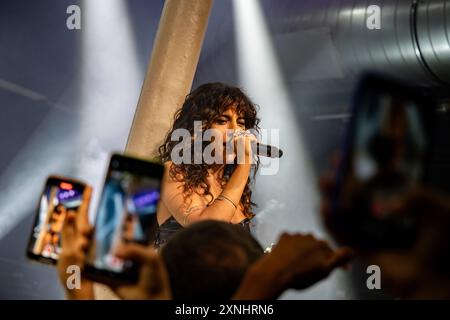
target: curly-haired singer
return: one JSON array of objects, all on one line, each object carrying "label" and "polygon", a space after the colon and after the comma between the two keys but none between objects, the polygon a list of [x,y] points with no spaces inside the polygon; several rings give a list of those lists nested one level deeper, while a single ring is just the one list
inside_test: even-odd
[{"label": "curly-haired singer", "polygon": [[[242,225],[249,231],[248,221],[254,216],[252,209],[256,204],[251,201],[252,190],[250,186],[254,181],[259,164],[259,157],[252,153],[252,144],[256,141],[256,137],[251,132],[259,132],[257,112],[257,108],[249,98],[238,88],[221,83],[209,83],[200,86],[186,97],[182,107],[175,115],[174,123],[164,142],[159,148],[160,157],[165,166],[165,177],[163,182],[161,199],[157,214],[157,218],[159,227],[156,236],[155,246],[160,247],[177,231],[193,222],[203,220],[219,220]],[[195,123],[200,123],[202,133],[211,128],[216,134],[211,142],[215,148],[213,154],[215,161],[195,161]],[[186,151],[188,161],[180,161],[173,158],[174,149],[180,142],[173,138],[173,134],[178,129],[185,129],[189,134],[191,148]],[[201,152],[205,150],[204,141],[201,145]]]}]

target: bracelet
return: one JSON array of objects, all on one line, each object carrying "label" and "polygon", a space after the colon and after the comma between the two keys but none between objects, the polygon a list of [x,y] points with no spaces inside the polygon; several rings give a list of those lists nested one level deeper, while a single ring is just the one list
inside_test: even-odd
[{"label": "bracelet", "polygon": [[229,201],[235,208],[236,209],[237,209],[237,205],[230,199],[222,194],[221,194],[216,198],[219,200],[225,199]]}]

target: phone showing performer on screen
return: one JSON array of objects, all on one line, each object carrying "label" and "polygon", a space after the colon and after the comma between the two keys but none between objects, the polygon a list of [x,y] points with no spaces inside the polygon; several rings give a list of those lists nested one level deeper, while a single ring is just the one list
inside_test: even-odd
[{"label": "phone showing performer on screen", "polygon": [[66,216],[71,212],[76,213],[84,200],[84,192],[86,185],[85,183],[68,178],[56,176],[50,176],[47,180],[41,194],[27,249],[27,256],[31,259],[50,264],[56,264],[61,252],[61,234]]},{"label": "phone showing performer on screen", "polygon": [[158,164],[117,154],[114,154],[111,158],[98,208],[96,215],[95,230],[87,257],[86,270],[87,276],[96,280],[109,283],[114,282],[134,282],[137,278],[137,267],[136,263],[118,258],[115,253],[119,247],[127,243],[132,242],[148,245],[151,237],[151,229],[155,220],[158,203],[160,196],[160,189],[163,170],[163,166]]}]

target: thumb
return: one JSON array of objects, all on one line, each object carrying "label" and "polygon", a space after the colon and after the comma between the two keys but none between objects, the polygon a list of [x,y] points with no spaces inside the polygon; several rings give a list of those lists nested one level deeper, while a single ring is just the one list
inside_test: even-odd
[{"label": "thumb", "polygon": [[128,260],[132,260],[137,262],[144,263],[152,262],[157,255],[156,250],[151,247],[146,246],[136,243],[121,243],[121,245],[116,247],[115,254],[116,256],[122,259]]},{"label": "thumb", "polygon": [[85,232],[89,229],[89,208],[92,192],[92,187],[88,186],[86,186],[83,193],[83,200],[78,210],[77,223],[77,227],[78,227],[80,231]]},{"label": "thumb", "polygon": [[63,245],[64,244],[69,243],[74,240],[76,231],[76,214],[72,213],[70,213],[66,215],[63,226],[62,227],[62,231],[61,236]]}]

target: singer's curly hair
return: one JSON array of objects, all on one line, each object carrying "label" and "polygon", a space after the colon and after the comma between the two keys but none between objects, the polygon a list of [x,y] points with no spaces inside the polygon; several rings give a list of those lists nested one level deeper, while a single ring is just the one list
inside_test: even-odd
[{"label": "singer's curly hair", "polygon": [[[159,153],[160,159],[163,163],[171,160],[171,151],[180,142],[171,140],[172,133],[177,129],[183,128],[189,131],[193,140],[194,132],[194,121],[202,121],[202,130],[208,130],[216,120],[227,110],[232,107],[235,108],[236,112],[243,115],[246,131],[251,129],[259,133],[259,124],[260,120],[257,116],[257,107],[239,88],[221,83],[208,83],[202,85],[187,95],[182,107],[176,112],[173,125],[166,137],[163,144],[159,148]],[[195,192],[210,198],[209,205],[213,200],[213,196],[210,190],[210,186],[207,180],[208,171],[206,170],[212,166],[205,163],[199,164],[194,164],[194,154],[192,151],[191,156],[191,164],[176,164],[172,163],[170,170],[170,178],[176,181],[184,182],[184,192],[185,199]],[[249,177],[240,200],[243,206],[245,216],[249,218],[254,216],[252,207],[257,205],[251,201],[252,192],[250,186],[254,181],[259,165],[259,159],[258,157],[256,163],[253,169],[253,174]],[[224,186],[229,179],[236,165],[236,159],[234,164],[226,164],[223,177],[221,182]],[[203,193],[198,192],[200,189]],[[195,150],[192,146],[191,150]]]}]

